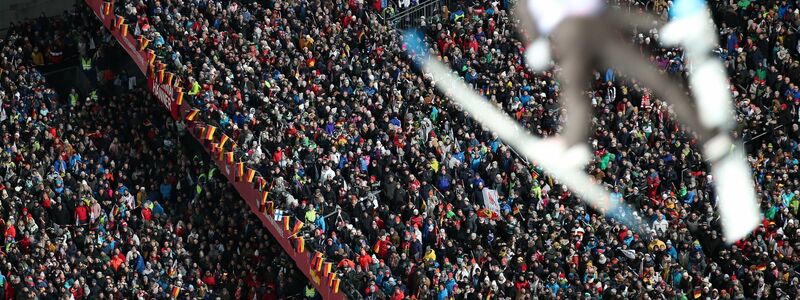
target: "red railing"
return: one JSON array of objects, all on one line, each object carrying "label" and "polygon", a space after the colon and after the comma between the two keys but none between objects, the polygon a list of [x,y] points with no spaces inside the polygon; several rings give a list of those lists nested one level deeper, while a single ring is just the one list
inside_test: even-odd
[{"label": "red railing", "polygon": [[[275,238],[287,253],[295,262],[297,266],[305,275],[323,298],[338,300],[347,298],[339,288],[336,292],[331,282],[337,282],[341,279],[329,279],[327,270],[316,271],[325,268],[315,267],[320,264],[332,264],[321,259],[314,260],[310,251],[298,251],[297,246],[297,239],[291,239],[292,232],[283,229],[281,225],[277,224],[271,215],[265,214],[260,208],[261,203],[262,191],[246,180],[236,180],[235,166],[215,155],[210,156],[219,169],[221,174],[225,176],[248,205],[252,212],[258,216],[262,223]],[[149,90],[164,106],[176,120],[188,114],[192,109],[186,102],[178,103],[176,94],[181,93],[177,87],[175,75],[158,74],[159,67],[153,67],[153,58],[154,54],[144,47],[139,39],[133,35],[133,28],[121,23],[119,17],[113,13],[113,3],[101,0],[84,0],[94,13],[134,61],[141,72],[146,76]],[[212,149],[212,143],[202,138],[198,129],[206,126],[193,122],[189,122],[187,129],[191,135],[201,143],[206,151],[211,155]],[[343,288],[343,284],[335,283]],[[165,75],[170,78],[164,80]],[[315,263],[312,268],[312,259]]]}]

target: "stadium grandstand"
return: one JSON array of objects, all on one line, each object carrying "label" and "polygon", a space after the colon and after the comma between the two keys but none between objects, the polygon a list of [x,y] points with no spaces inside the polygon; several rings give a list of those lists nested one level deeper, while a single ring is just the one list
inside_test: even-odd
[{"label": "stadium grandstand", "polygon": [[[0,233],[0,299],[738,299],[800,299],[800,93],[800,47],[799,43],[800,3],[793,0],[725,0],[708,2],[721,46],[712,53],[727,68],[737,124],[733,135],[743,140],[764,222],[744,240],[724,240],[714,185],[695,134],[675,120],[672,110],[653,90],[613,66],[592,70],[586,98],[595,112],[589,142],[593,150],[587,173],[634,209],[635,227],[595,210],[435,90],[429,75],[414,64],[401,33],[407,29],[419,30],[437,58],[474,89],[536,136],[557,136],[566,121],[559,64],[541,73],[527,69],[514,6],[527,0],[260,0],[79,0],[49,8],[40,0],[0,7],[0,32]],[[652,15],[656,26],[618,33],[662,73],[685,81],[692,64],[681,49],[660,45],[658,28],[670,22],[670,2],[657,0],[609,0],[606,8],[632,15]]]}]

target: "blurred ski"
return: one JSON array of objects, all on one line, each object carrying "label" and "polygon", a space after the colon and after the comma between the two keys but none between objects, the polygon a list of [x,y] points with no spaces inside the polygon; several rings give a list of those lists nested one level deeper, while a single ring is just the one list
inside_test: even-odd
[{"label": "blurred ski", "polygon": [[676,0],[670,9],[672,20],[663,28],[661,39],[665,44],[684,47],[688,59],[693,66],[688,79],[694,92],[703,125],[709,128],[718,128],[723,132],[706,143],[703,148],[703,155],[711,161],[711,171],[716,192],[724,237],[729,244],[745,237],[760,224],[761,218],[759,207],[757,202],[751,170],[746,160],[741,141],[733,141],[726,133],[734,124],[732,103],[725,70],[720,60],[710,54],[718,46],[715,26],[703,0]]},{"label": "blurred ski", "polygon": [[412,56],[417,56],[416,63],[421,66],[424,72],[432,75],[434,85],[471,116],[478,121],[485,127],[497,134],[503,142],[537,165],[595,209],[634,229],[648,227],[636,220],[631,210],[622,204],[621,200],[614,196],[607,190],[599,184],[581,168],[569,167],[575,165],[554,158],[546,148],[548,146],[546,142],[529,134],[522,126],[469,87],[459,78],[453,75],[450,69],[428,54],[417,33],[410,31],[404,35],[404,39]]}]

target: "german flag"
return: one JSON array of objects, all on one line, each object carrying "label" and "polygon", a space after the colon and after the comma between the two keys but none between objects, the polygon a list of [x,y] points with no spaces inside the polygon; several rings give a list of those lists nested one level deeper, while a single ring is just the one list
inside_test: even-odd
[{"label": "german flag", "polygon": [[216,131],[216,127],[214,126],[209,125],[203,136],[205,140],[213,140],[215,131]]},{"label": "german flag", "polygon": [[104,2],[102,3],[102,7],[103,15],[105,16],[109,15],[111,12],[111,3],[109,2]]},{"label": "german flag", "polygon": [[219,150],[219,148],[218,143],[211,143],[211,152],[212,156],[218,152]]},{"label": "german flag", "polygon": [[182,92],[178,92],[176,97],[175,101],[178,106],[182,105],[183,101],[184,93]]},{"label": "german flag", "polygon": [[[176,76],[175,81],[173,85],[175,87],[180,87],[181,80],[179,76]],[[182,92],[182,87],[181,90]]]},{"label": "german flag", "polygon": [[291,217],[289,216],[284,215],[282,218],[284,231],[287,232],[289,232],[290,228],[290,221]]},{"label": "german flag", "polygon": [[756,269],[759,271],[765,271],[767,268],[766,264],[760,264],[756,266]]},{"label": "german flag", "polygon": [[380,245],[381,241],[379,240],[373,247],[373,253],[378,253],[380,249]]},{"label": "german flag", "polygon": [[305,249],[304,248],[304,238],[302,237],[297,237],[297,252],[299,253],[303,253]]},{"label": "german flag", "polygon": [[[183,93],[181,88],[179,88],[177,89],[175,99],[176,105],[181,106],[183,103],[184,93]],[[177,76],[175,80],[177,81]]]},{"label": "german flag", "polygon": [[146,49],[150,42],[150,40],[142,36],[140,36],[139,39],[139,50],[142,51]]},{"label": "german flag", "polygon": [[266,180],[261,176],[256,176],[255,180],[256,182],[255,188],[259,190],[259,191],[263,191],[263,187],[266,183]]},{"label": "german flag", "polygon": [[193,109],[185,116],[185,120],[190,121],[190,122],[195,120],[200,111],[199,109]]},{"label": "german flag", "polygon": [[118,15],[117,16],[116,20],[115,18],[116,23],[113,25],[116,25],[117,29],[118,30],[122,30],[122,25],[125,24],[125,17]]},{"label": "german flag", "polygon": [[303,221],[295,220],[295,223],[292,229],[292,235],[297,235],[304,225]]},{"label": "german flag", "polygon": [[226,151],[225,153],[224,149],[220,148],[220,150],[217,157],[217,160],[222,161],[224,160],[226,156]]},{"label": "german flag", "polygon": [[127,24],[122,24],[120,27],[121,32],[122,36],[126,36],[128,35],[128,31],[129,25]]},{"label": "german flag", "polygon": [[319,261],[314,268],[316,272],[322,272],[322,269],[324,264],[324,260],[320,254],[320,258]]},{"label": "german flag", "polygon": [[114,24],[117,30],[120,30],[122,25],[125,23],[125,20],[123,16],[121,16],[117,15]]},{"label": "german flag", "polygon": [[252,183],[254,179],[256,172],[256,171],[250,168],[248,168],[247,171],[247,176],[245,177],[245,181],[249,183]]},{"label": "german flag", "polygon": [[261,178],[259,181],[259,190],[264,190],[265,186],[266,188],[267,183],[266,179],[263,178],[263,177],[259,177]]},{"label": "german flag", "polygon": [[693,292],[693,298],[696,299],[701,297],[702,295],[702,291],[699,289],[695,289]]},{"label": "german flag", "polygon": [[323,276],[327,278],[328,274],[331,273],[332,268],[333,264],[332,262],[324,262],[323,264],[323,268],[322,273],[323,271]]},{"label": "german flag", "polygon": [[266,203],[268,198],[269,193],[268,191],[264,191],[264,193],[263,191],[261,197],[262,202],[261,200],[262,205]]},{"label": "german flag", "polygon": [[174,77],[174,73],[170,72],[167,72],[166,77],[166,85],[171,85],[172,82]]},{"label": "german flag", "polygon": [[311,264],[311,268],[313,269],[317,269],[318,265],[321,264],[323,255],[322,254],[321,252],[317,251],[316,250],[314,256],[312,259]]},{"label": "german flag", "polygon": [[181,287],[175,286],[174,286],[170,295],[172,297],[170,298],[176,299],[179,297],[182,290]]},{"label": "german flag", "polygon": [[198,138],[199,136],[202,140],[205,137],[206,127],[202,126],[198,126]]},{"label": "german flag", "polygon": [[328,286],[331,287],[333,286],[333,281],[336,279],[337,275],[335,272],[330,272],[327,277],[328,281]]},{"label": "german flag", "polygon": [[223,134],[222,135],[220,139],[220,146],[224,148],[226,143],[228,142],[229,138],[227,135]]},{"label": "german flag", "polygon": [[244,169],[245,169],[243,161],[238,163],[236,163],[236,181],[242,181],[244,178],[245,173]]},{"label": "german flag", "polygon": [[271,216],[274,215],[274,202],[272,201],[266,201],[264,207],[265,205],[265,212],[266,214]]},{"label": "german flag", "polygon": [[156,55],[154,50],[150,49],[148,49],[148,61],[149,65],[153,65],[156,58]]},{"label": "german flag", "polygon": [[174,262],[173,265],[170,267],[169,268],[167,272],[168,276],[171,277],[176,274],[177,270],[176,269],[176,265]]},{"label": "german flag", "polygon": [[162,65],[160,65],[160,67],[158,71],[158,79],[159,83],[164,83],[165,75],[165,67]]},{"label": "german flag", "polygon": [[230,151],[225,153],[226,157],[225,157],[228,164],[230,164],[234,163],[234,152]]},{"label": "german flag", "polygon": [[339,292],[340,280],[341,279],[334,279],[333,286],[332,285],[333,293],[335,294]]}]

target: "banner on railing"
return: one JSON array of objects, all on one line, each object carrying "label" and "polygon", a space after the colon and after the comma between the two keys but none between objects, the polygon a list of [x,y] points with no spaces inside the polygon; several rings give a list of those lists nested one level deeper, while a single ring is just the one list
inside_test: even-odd
[{"label": "banner on railing", "polygon": [[[104,6],[109,9],[114,5],[103,3],[108,3],[101,0],[86,0],[86,2],[92,9],[95,14],[102,22],[104,26],[112,35],[132,59],[141,72],[146,75],[148,74],[149,61],[148,50],[141,47],[143,41],[131,34],[125,34],[123,26],[114,26],[121,22],[134,23],[130,20],[126,20],[121,16],[115,15],[111,12],[104,14],[102,10]],[[166,84],[162,84],[154,80],[153,76],[147,76],[147,82],[148,88],[170,112],[172,117],[176,120],[180,118],[183,105],[175,105],[174,87]]]},{"label": "banner on railing", "polygon": [[174,91],[174,87],[170,85],[158,83],[154,78],[150,77],[147,80],[148,89],[171,114],[174,120],[178,120],[180,117],[180,108],[175,102]]}]

